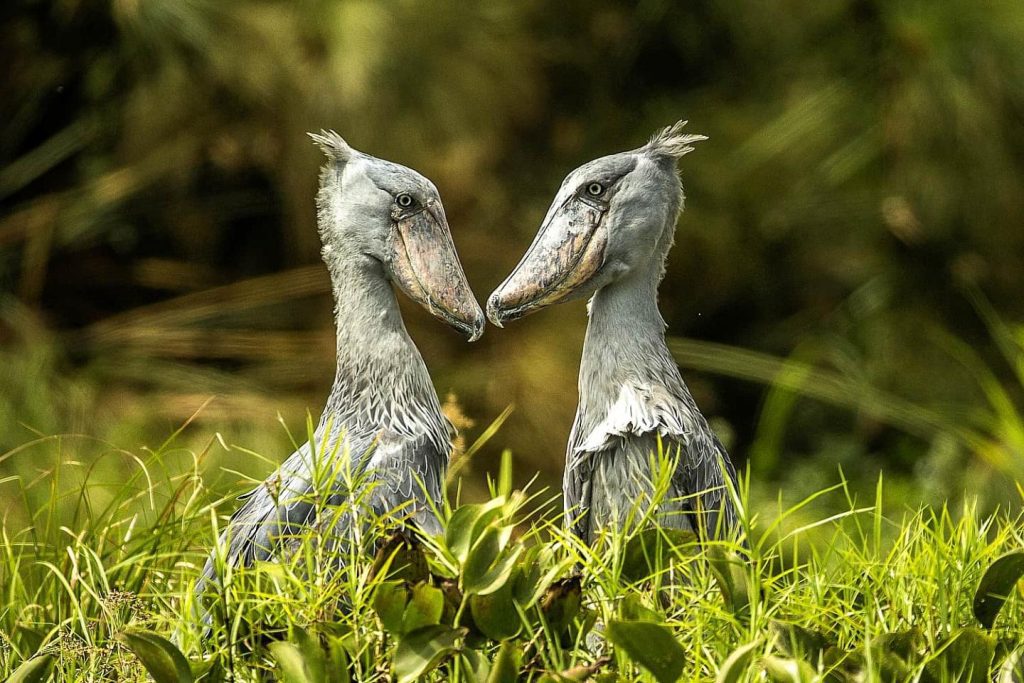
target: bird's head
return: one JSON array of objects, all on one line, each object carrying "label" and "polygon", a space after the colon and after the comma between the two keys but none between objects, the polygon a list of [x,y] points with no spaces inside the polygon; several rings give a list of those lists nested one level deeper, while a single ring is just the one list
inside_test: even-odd
[{"label": "bird's head", "polygon": [[678,159],[692,150],[692,143],[706,139],[703,135],[682,133],[685,120],[657,132],[644,147],[593,160],[572,171],[564,180],[530,248],[515,269],[490,297],[487,306],[488,317],[498,326],[549,305],[583,297],[639,268],[662,268],[664,257],[672,243],[675,221],[682,204],[683,194],[676,167]]},{"label": "bird's head", "polygon": [[329,158],[323,169],[317,201],[325,260],[330,264],[339,253],[355,254],[380,264],[386,277],[395,282],[406,295],[473,341],[481,337],[485,324],[484,316],[469,285],[456,252],[437,189],[432,182],[412,169],[353,150],[336,132],[309,134]]}]

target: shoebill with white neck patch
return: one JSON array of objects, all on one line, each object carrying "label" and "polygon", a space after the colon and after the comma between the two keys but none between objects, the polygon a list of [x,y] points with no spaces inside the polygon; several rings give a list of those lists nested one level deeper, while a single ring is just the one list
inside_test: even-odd
[{"label": "shoebill with white neck patch", "polygon": [[567,525],[586,542],[593,542],[598,529],[623,527],[632,511],[651,498],[655,488],[651,468],[657,454],[668,455],[674,466],[668,490],[656,513],[660,525],[695,530],[703,537],[723,537],[733,533],[738,518],[728,486],[735,486],[735,470],[725,449],[697,407],[665,343],[665,325],[656,300],[684,197],[676,165],[704,136],[683,134],[684,121],[660,131],[640,149],[599,158],[574,170],[564,180],[530,249],[507,279],[488,299],[488,317],[498,326],[542,308],[592,294],[579,379],[579,404],[568,445],[563,487]]},{"label": "shoebill with white neck patch", "polygon": [[[328,157],[321,171],[317,207],[323,258],[332,280],[337,336],[337,370],[323,413],[314,432],[315,448],[305,443],[264,483],[244,497],[223,534],[227,562],[235,567],[269,559],[309,528],[329,542],[339,540],[369,517],[393,515],[431,535],[442,531],[434,510],[440,506],[454,429],[443,415],[429,373],[403,322],[392,283],[434,315],[474,341],[481,336],[486,321],[461,268],[436,186],[414,170],[354,150],[334,132],[310,135]],[[366,487],[355,509],[332,520],[330,507],[356,494],[346,484],[360,479]],[[197,591],[215,575],[215,563],[211,557]],[[323,463],[325,453],[346,461]]]}]

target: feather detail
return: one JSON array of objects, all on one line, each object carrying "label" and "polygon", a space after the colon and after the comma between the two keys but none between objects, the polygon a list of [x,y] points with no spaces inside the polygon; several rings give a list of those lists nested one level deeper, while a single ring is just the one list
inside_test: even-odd
[{"label": "feather detail", "polygon": [[683,129],[689,121],[681,120],[674,124],[656,132],[641,150],[650,156],[676,160],[694,150],[693,143],[708,140],[707,136],[699,134],[683,134]]},{"label": "feather detail", "polygon": [[574,449],[574,453],[595,452],[610,449],[622,438],[630,435],[639,436],[655,432],[664,437],[673,436],[687,444],[698,427],[693,415],[688,407],[677,399],[663,386],[652,385],[644,386],[634,383],[626,383],[621,388],[617,399],[609,408],[605,416],[581,441]]},{"label": "feather detail", "polygon": [[321,129],[320,133],[306,133],[322,151],[329,158],[334,161],[346,162],[353,156],[354,151],[344,139],[336,132],[332,130],[329,131]]}]

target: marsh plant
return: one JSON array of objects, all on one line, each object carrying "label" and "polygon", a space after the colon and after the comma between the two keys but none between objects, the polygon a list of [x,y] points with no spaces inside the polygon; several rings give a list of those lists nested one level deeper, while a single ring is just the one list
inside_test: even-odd
[{"label": "marsh plant", "polygon": [[[873,500],[860,501],[843,481],[769,517],[748,510],[745,484],[735,499],[748,542],[701,542],[689,532],[659,528],[639,509],[625,530],[601,533],[591,547],[562,529],[547,492],[515,489],[507,453],[484,502],[462,503],[457,492],[441,511],[444,534],[428,537],[395,525],[395,515],[355,525],[348,543],[328,543],[315,529],[293,536],[275,560],[240,569],[216,560],[216,579],[197,597],[196,578],[235,500],[212,497],[202,482],[203,453],[186,454],[169,442],[153,452],[113,454],[135,463],[135,474],[113,486],[76,461],[74,440],[47,438],[6,454],[4,459],[51,457],[53,465],[32,479],[17,475],[2,482],[6,495],[49,502],[26,508],[26,518],[9,517],[3,531],[0,673],[18,681],[107,679],[173,681],[262,680],[269,676],[288,681],[583,681],[588,680],[955,681],[1021,681],[1021,644],[1024,640],[1024,528],[1019,517],[960,509],[921,509],[888,516],[882,481]],[[812,513],[825,497],[845,499],[847,510],[795,528],[786,521]],[[325,519],[358,512],[361,493],[324,509]],[[670,472],[670,457],[654,461]]]}]

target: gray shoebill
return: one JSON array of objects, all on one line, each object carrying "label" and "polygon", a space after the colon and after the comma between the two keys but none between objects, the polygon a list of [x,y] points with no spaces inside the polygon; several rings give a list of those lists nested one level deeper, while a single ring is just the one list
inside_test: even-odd
[{"label": "gray shoebill", "polygon": [[704,537],[726,536],[736,527],[737,515],[726,481],[735,486],[735,470],[724,447],[696,405],[666,345],[665,324],[657,305],[657,292],[684,199],[676,162],[705,136],[683,134],[683,121],[656,133],[646,145],[634,150],[603,157],[582,165],[565,178],[534,241],[520,263],[487,301],[488,316],[497,327],[544,307],[592,295],[579,379],[579,404],[568,445],[563,488],[567,525],[586,542],[592,542],[599,528],[624,526],[632,509],[650,500],[655,487],[651,467],[656,453],[676,458],[668,490],[656,513],[659,524],[696,531]]},{"label": "gray shoebill", "polygon": [[[430,312],[474,341],[484,332],[485,318],[465,278],[435,185],[409,168],[356,151],[333,131],[310,135],[326,155],[316,202],[323,257],[331,278],[337,335],[337,371],[314,436],[315,448],[305,443],[265,482],[246,495],[221,536],[228,564],[237,566],[269,559],[309,528],[328,542],[340,540],[371,516],[392,514],[430,534],[442,531],[434,509],[440,505],[454,430],[443,414],[428,371],[403,322],[392,283]],[[330,509],[356,493],[345,486],[350,481],[362,481],[361,507],[334,517]],[[216,574],[211,556],[197,591]],[[323,463],[323,454],[333,453],[345,462]]]}]

